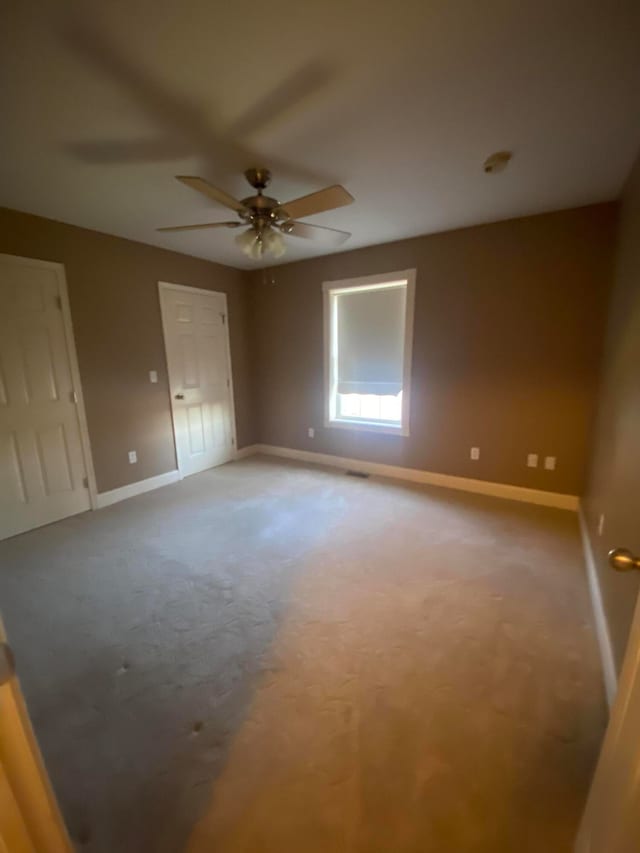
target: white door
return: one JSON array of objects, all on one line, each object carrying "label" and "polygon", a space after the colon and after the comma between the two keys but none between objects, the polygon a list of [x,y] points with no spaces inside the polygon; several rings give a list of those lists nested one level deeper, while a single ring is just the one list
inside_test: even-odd
[{"label": "white door", "polygon": [[79,386],[74,382],[71,361],[72,341],[65,328],[66,295],[61,268],[57,265],[0,255],[0,538],[4,538],[91,508],[83,449],[79,405]]},{"label": "white door", "polygon": [[640,849],[640,598],[636,610],[613,708],[576,844],[576,853],[638,853]]},{"label": "white door", "polygon": [[181,476],[187,476],[226,462],[233,458],[235,443],[226,300],[225,294],[168,284],[161,282],[160,293],[178,465]]}]

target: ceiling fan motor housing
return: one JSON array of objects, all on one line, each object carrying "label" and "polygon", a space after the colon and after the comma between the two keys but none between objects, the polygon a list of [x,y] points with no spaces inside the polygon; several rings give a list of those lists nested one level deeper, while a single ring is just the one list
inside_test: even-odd
[{"label": "ceiling fan motor housing", "polygon": [[242,202],[247,211],[238,213],[246,222],[251,224],[258,229],[264,228],[276,222],[279,217],[277,213],[279,203],[276,199],[259,194],[257,195],[243,199]]},{"label": "ceiling fan motor housing", "polygon": [[254,168],[246,169],[244,173],[245,177],[250,185],[259,190],[263,190],[271,182],[271,171],[265,168]]}]

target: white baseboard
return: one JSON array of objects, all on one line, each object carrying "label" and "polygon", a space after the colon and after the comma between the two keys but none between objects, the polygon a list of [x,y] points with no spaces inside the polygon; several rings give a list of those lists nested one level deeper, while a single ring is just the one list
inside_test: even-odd
[{"label": "white baseboard", "polygon": [[135,496],[176,482],[180,480],[180,474],[178,470],[174,470],[162,474],[102,493],[98,493],[96,503],[98,509],[103,508],[115,503]]},{"label": "white baseboard", "polygon": [[470,492],[524,502],[570,510],[578,511],[579,498],[575,496],[480,480],[436,473],[422,470],[347,458],[326,454],[262,444],[257,444],[243,449],[247,451],[244,455],[260,453],[348,470],[352,469],[375,475]]},{"label": "white baseboard", "polygon": [[591,600],[602,666],[606,694],[608,703],[611,709],[617,690],[617,675],[613,650],[607,618],[605,613],[593,550],[591,544],[588,528],[582,507],[579,508],[579,520]]},{"label": "white baseboard", "polygon": [[241,459],[246,457],[257,453],[259,445],[253,444],[238,449],[235,453],[235,460]]}]

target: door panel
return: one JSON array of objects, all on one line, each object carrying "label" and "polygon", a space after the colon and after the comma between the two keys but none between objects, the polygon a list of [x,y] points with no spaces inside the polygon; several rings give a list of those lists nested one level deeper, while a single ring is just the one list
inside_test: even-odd
[{"label": "door panel", "polygon": [[25,481],[21,465],[16,432],[7,431],[0,434],[0,481],[8,492],[7,499],[12,503],[26,503],[27,499]]},{"label": "door panel", "polygon": [[616,696],[575,848],[576,853],[637,853],[640,849],[640,722],[640,599],[636,604],[635,614]]},{"label": "door panel", "polygon": [[90,505],[88,489],[84,484],[87,475],[83,452],[77,399],[73,385],[69,351],[61,305],[60,279],[54,269],[2,255],[0,264],[0,539],[88,509]]},{"label": "door panel", "polygon": [[200,404],[192,405],[187,408],[187,415],[189,442],[190,453],[194,456],[203,453],[205,449],[205,445],[204,428],[202,412],[203,407]]},{"label": "door panel", "polygon": [[226,297],[222,294],[161,284],[160,292],[178,464],[181,474],[185,476],[228,461],[233,457],[233,422],[226,314]]},{"label": "door panel", "polygon": [[197,388],[199,385],[198,364],[195,333],[192,331],[187,334],[182,334],[179,336],[180,346],[180,359],[178,367],[178,378],[181,382],[182,388]]},{"label": "door panel", "polygon": [[36,437],[40,465],[45,494],[49,496],[59,493],[73,490],[72,471],[67,446],[64,424],[59,423],[37,432]]}]

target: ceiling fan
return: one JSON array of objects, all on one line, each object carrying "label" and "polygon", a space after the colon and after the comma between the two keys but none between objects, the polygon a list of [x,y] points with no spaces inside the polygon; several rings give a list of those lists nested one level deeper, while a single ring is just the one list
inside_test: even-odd
[{"label": "ceiling fan", "polygon": [[330,210],[352,203],[354,199],[344,187],[335,185],[284,203],[262,193],[271,180],[270,170],[263,168],[250,168],[243,173],[250,185],[256,190],[256,194],[240,201],[199,177],[189,176],[177,176],[177,180],[236,212],[239,220],[158,228],[160,232],[183,231],[223,227],[231,228],[248,227],[235,238],[243,252],[254,260],[260,260],[267,252],[277,258],[283,255],[287,249],[282,234],[314,240],[332,246],[339,246],[351,236],[349,232],[296,221],[300,218]]}]

